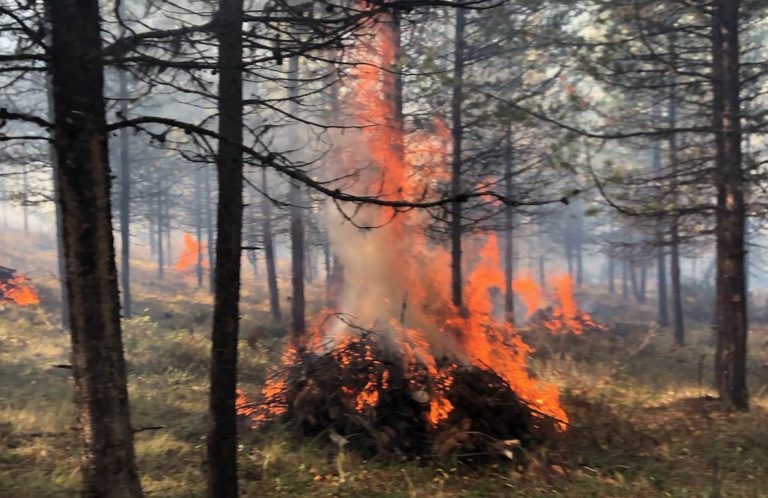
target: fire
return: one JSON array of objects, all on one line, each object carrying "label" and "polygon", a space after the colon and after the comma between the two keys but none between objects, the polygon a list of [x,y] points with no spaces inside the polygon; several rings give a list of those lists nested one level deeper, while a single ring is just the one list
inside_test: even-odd
[{"label": "fire", "polygon": [[512,288],[515,294],[520,297],[526,308],[526,319],[530,318],[534,313],[542,307],[544,300],[544,295],[541,288],[533,278],[529,275],[525,275],[513,280]]},{"label": "fire", "polygon": [[[412,398],[428,407],[424,415],[433,428],[449,417],[455,407],[447,397],[454,379],[453,372],[462,365],[493,370],[539,416],[552,417],[563,430],[568,419],[559,403],[557,386],[530,377],[526,363],[531,350],[508,322],[494,319],[490,289],[504,287],[496,236],[488,236],[466,282],[466,310],[456,310],[450,299],[450,254],[444,247],[430,242],[423,228],[432,220],[419,210],[398,210],[367,205],[354,209],[355,224],[379,227],[373,230],[364,230],[347,221],[333,206],[327,210],[329,233],[333,250],[344,267],[345,282],[338,301],[339,312],[349,313],[353,321],[325,312],[316,320],[304,345],[288,344],[275,374],[263,388],[264,410],[253,418],[259,423],[287,410],[286,388],[288,367],[312,354],[332,354],[337,365],[354,378],[338,390],[345,402],[360,412],[374,410],[391,383],[391,365],[382,364],[370,344],[397,352],[403,363],[396,368],[406,373]],[[374,34],[365,48],[356,55],[368,63],[353,66],[342,95],[349,108],[358,112],[357,122],[363,128],[333,137],[340,150],[337,170],[328,173],[356,183],[344,189],[387,199],[422,198],[438,195],[429,188],[434,181],[446,180],[450,138],[448,130],[439,118],[435,123],[433,137],[422,131],[403,137],[402,124],[395,121],[394,76],[395,55],[390,24],[386,20],[373,25]]]},{"label": "fire", "polygon": [[178,272],[187,272],[192,270],[197,267],[199,261],[201,260],[202,268],[207,268],[207,262],[205,256],[207,248],[207,244],[203,242],[198,242],[195,238],[188,234],[184,234],[183,241],[183,247],[179,255],[178,261],[175,268]]},{"label": "fire", "polygon": [[0,298],[11,302],[21,306],[28,306],[40,304],[40,297],[33,288],[25,283],[29,280],[21,275],[17,275],[6,283],[0,282]]},{"label": "fire", "polygon": [[[551,315],[543,317],[543,326],[553,334],[565,334],[569,333],[580,335],[587,329],[604,331],[608,327],[596,323],[588,313],[580,309],[574,296],[572,279],[569,274],[554,276],[551,280],[554,295],[549,298],[552,302]],[[513,281],[513,289],[522,299],[526,307],[526,319],[530,318],[538,311],[543,309],[545,299],[543,291],[537,282],[531,276],[525,275]]]}]

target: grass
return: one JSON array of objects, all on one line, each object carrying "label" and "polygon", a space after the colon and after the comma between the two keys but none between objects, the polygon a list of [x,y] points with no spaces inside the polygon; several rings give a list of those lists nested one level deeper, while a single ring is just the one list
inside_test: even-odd
[{"label": "grass", "polygon": [[[720,410],[710,385],[713,348],[707,327],[692,330],[688,347],[673,347],[668,332],[642,322],[636,309],[630,319],[604,335],[588,337],[529,337],[538,347],[530,366],[537,374],[559,384],[573,427],[559,440],[529,456],[530,464],[525,469],[511,461],[471,467],[454,460],[366,461],[353,454],[336,451],[325,439],[297,440],[275,428],[268,431],[243,430],[239,454],[242,495],[278,497],[556,497],[768,497],[768,328],[757,328],[752,332],[749,383],[753,398],[749,413],[730,413]],[[146,496],[174,498],[203,497],[207,394],[208,320],[210,316],[210,298],[182,280],[147,284],[138,289],[137,316],[123,323],[134,427],[161,426],[165,428],[136,433],[138,461]],[[39,275],[36,279],[46,298],[41,308],[0,308],[0,496],[18,498],[70,497],[79,495],[78,452],[70,372],[53,366],[68,362],[68,337],[56,326],[54,282]],[[252,348],[244,339],[241,345],[241,385],[247,392],[256,393],[270,365],[276,360],[279,341],[269,336],[280,328],[273,324]],[[257,293],[244,295],[243,336],[268,320],[265,301]]]}]

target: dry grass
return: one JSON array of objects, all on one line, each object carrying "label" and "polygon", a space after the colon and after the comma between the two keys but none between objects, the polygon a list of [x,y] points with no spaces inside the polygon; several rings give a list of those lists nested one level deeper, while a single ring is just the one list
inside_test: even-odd
[{"label": "dry grass", "polygon": [[[243,496],[298,497],[556,497],[713,497],[768,497],[768,330],[755,330],[751,338],[750,381],[754,408],[748,413],[724,413],[711,398],[712,348],[708,330],[702,326],[692,333],[689,347],[674,348],[666,332],[635,321],[599,337],[531,338],[539,347],[531,367],[539,374],[560,384],[573,426],[562,440],[531,456],[525,470],[512,461],[471,468],[455,460],[372,462],[332,449],[324,439],[298,441],[275,429],[268,432],[245,431],[241,437],[240,464]],[[129,369],[133,423],[136,428],[160,425],[166,428],[137,433],[136,442],[143,484],[148,496],[175,498],[204,497],[204,441],[206,414],[209,296],[196,292],[181,279],[163,283],[147,281],[139,290],[138,316],[125,322],[125,340]],[[69,371],[52,366],[68,362],[68,337],[56,327],[54,282],[38,274],[36,283],[43,286],[46,298],[42,308],[0,309],[0,497],[19,498],[73,497],[78,489],[77,452]],[[255,349],[241,343],[242,387],[249,392],[256,392],[277,352],[278,340],[265,335]],[[268,321],[264,299],[259,293],[246,293],[243,326],[246,332]],[[279,332],[279,324],[267,330]]]}]

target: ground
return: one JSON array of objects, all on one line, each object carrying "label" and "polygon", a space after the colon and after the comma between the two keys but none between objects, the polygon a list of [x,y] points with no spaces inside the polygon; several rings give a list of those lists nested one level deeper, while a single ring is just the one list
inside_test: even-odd
[{"label": "ground", "polygon": [[[752,407],[748,413],[730,413],[720,410],[710,383],[712,356],[711,332],[705,324],[695,324],[685,348],[672,347],[670,332],[642,319],[653,312],[628,306],[603,295],[599,301],[610,304],[612,331],[587,337],[529,337],[538,348],[532,360],[533,372],[561,386],[562,399],[573,425],[562,438],[528,455],[525,469],[516,462],[500,461],[472,467],[454,460],[366,461],[348,452],[338,453],[327,440],[297,440],[275,428],[266,432],[244,429],[239,450],[242,496],[297,497],[570,497],[768,497],[768,328],[756,324],[751,337],[750,376]],[[151,263],[138,260],[136,316],[124,322],[133,422],[142,481],[147,497],[186,498],[204,496],[204,448],[210,296],[176,274],[161,282],[153,281]],[[68,337],[57,324],[55,283],[47,271],[32,273],[44,299],[41,307],[0,307],[0,497],[19,498],[69,497],[78,496],[77,448],[70,371],[56,366],[68,363]],[[249,275],[245,285],[241,355],[242,389],[256,394],[268,368],[278,357],[280,325],[270,325],[262,295],[253,289],[259,278]],[[31,263],[21,255],[10,255],[9,266],[29,268]]]}]

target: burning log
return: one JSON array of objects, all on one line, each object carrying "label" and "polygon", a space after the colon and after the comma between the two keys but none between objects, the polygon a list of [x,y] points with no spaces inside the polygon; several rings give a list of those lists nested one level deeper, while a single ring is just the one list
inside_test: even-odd
[{"label": "burning log", "polygon": [[20,274],[14,269],[0,266],[0,302],[13,303],[22,306],[36,305],[40,303],[39,297],[32,287],[27,284],[28,279]]},{"label": "burning log", "polygon": [[513,458],[518,446],[529,447],[550,439],[557,433],[562,422],[540,413],[520,398],[503,378],[491,370],[470,365],[460,365],[444,361],[437,376],[425,365],[409,362],[374,334],[365,334],[344,340],[339,346],[325,353],[307,352],[294,364],[289,366],[279,386],[259,405],[249,404],[241,393],[238,412],[258,425],[271,421],[285,424],[298,435],[313,436],[326,433],[366,456],[388,457],[397,455],[426,456],[502,457]]},{"label": "burning log", "polygon": [[577,309],[569,314],[565,314],[562,309],[549,307],[537,310],[530,318],[527,323],[527,331],[544,331],[554,335],[574,334],[575,335],[606,332],[609,329],[607,325],[595,322],[587,312]]}]

